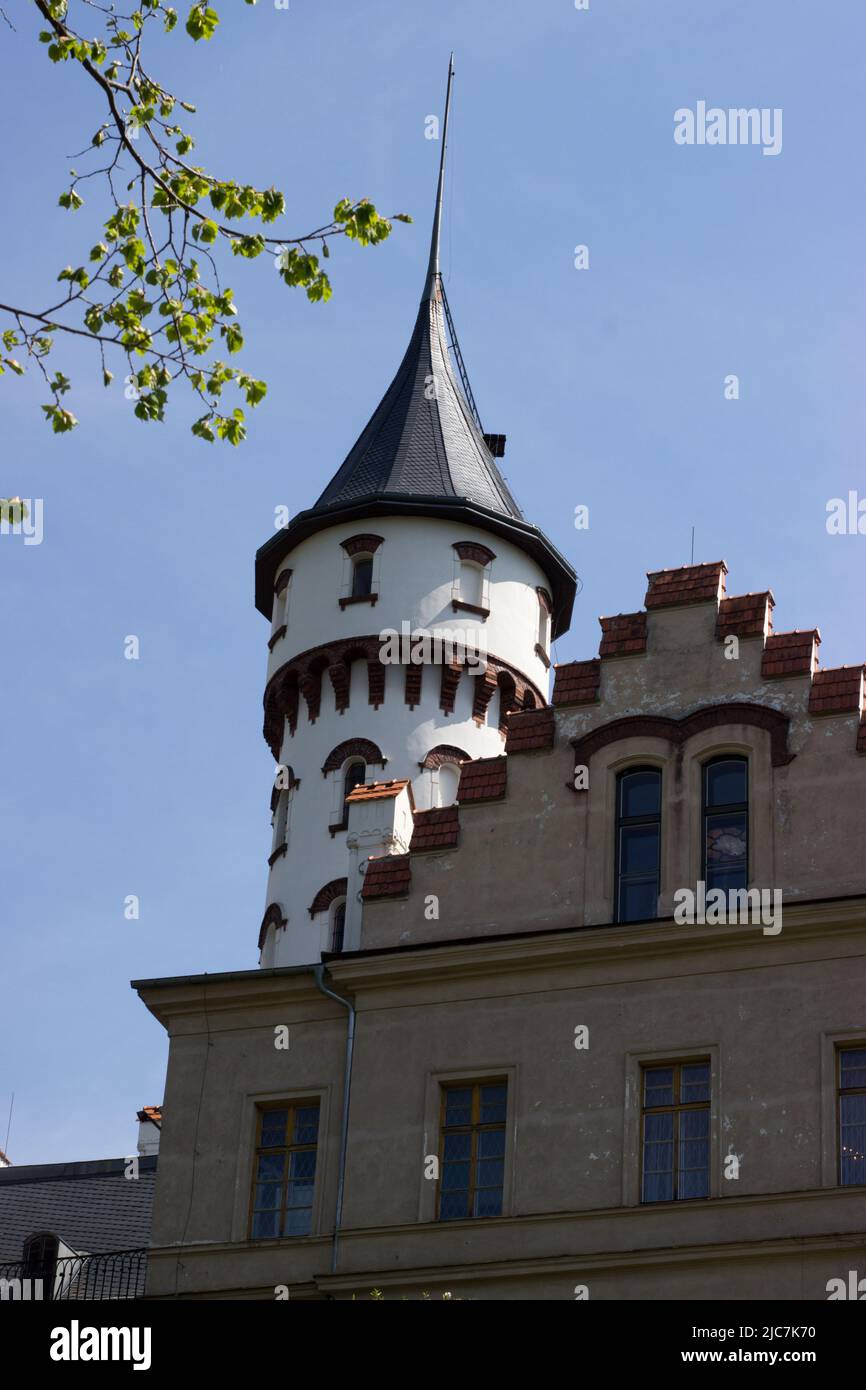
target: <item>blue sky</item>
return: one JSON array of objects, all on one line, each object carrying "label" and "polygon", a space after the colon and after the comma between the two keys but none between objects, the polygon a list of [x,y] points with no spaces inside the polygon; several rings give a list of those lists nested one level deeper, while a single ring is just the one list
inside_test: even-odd
[{"label": "blue sky", "polygon": [[[866,537],[826,534],[826,501],[866,487],[863,465],[864,236],[862,59],[866,11],[860,0],[733,0],[721,7],[681,0],[593,0],[587,13],[565,0],[445,0],[435,5],[292,0],[288,11],[221,0],[222,30],[209,46],[174,34],[152,66],[199,109],[193,127],[204,164],[286,193],[292,232],[323,223],[338,197],[369,195],[383,211],[413,214],[382,248],[333,247],[333,301],[318,307],[278,283],[269,259],[229,267],[248,344],[241,362],[270,385],[243,447],[207,446],[188,433],[195,406],[179,393],[164,426],[137,423],[117,386],[104,392],[91,354],[62,349],[79,426],[72,437],[53,437],[42,422],[38,378],[1,380],[2,494],[44,498],[43,544],[0,537],[5,666],[0,803],[4,887],[0,1147],[12,1091],[16,1095],[9,1154],[19,1163],[82,1159],[134,1152],[136,1109],[161,1100],[166,1052],[163,1031],[128,987],[130,978],[253,967],[266,881],[272,764],[260,732],[268,626],[252,605],[253,552],[271,533],[275,506],[309,506],[350,448],[401,359],[422,289],[439,145],[424,138],[425,116],[441,112],[449,49],[457,67],[442,257],[447,290],[485,428],[508,435],[505,475],[526,513],[574,563],[585,584],[558,661],[596,654],[599,616],[641,607],[647,570],[687,563],[694,524],[696,560],[727,559],[730,593],[774,589],[777,631],[819,625],[825,666],[866,658],[866,611],[861,601]],[[0,72],[16,135],[4,145],[4,215],[0,229],[0,300],[38,309],[52,301],[58,269],[88,250],[105,214],[97,192],[74,218],[56,207],[71,154],[85,146],[103,113],[72,65],[50,69],[29,7],[0,32]],[[673,140],[675,109],[711,105],[783,108],[783,152],[766,158],[757,147],[680,147]],[[125,635],[140,637],[140,661],[123,659]],[[724,400],[724,377],[740,376],[740,400]],[[575,245],[589,245],[590,270],[574,270]],[[590,530],[574,531],[576,505],[590,506]],[[140,920],[123,919],[126,895],[140,896]]]}]

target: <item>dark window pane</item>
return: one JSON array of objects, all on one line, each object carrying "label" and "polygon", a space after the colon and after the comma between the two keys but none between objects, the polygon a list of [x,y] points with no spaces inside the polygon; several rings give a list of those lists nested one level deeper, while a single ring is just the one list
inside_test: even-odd
[{"label": "dark window pane", "polygon": [[281,1185],[276,1183],[257,1184],[255,1191],[254,1206],[256,1210],[268,1210],[279,1208],[281,1204]]},{"label": "dark window pane", "polygon": [[745,803],[747,799],[746,778],[746,762],[741,759],[732,759],[712,763],[706,767],[706,803],[708,807],[737,805]]},{"label": "dark window pane", "polygon": [[501,1215],[502,1209],[502,1196],[501,1189],[481,1189],[475,1193],[474,1215],[480,1217]]},{"label": "dark window pane", "polygon": [[257,1173],[257,1179],[262,1180],[280,1181],[283,1177],[284,1165],[284,1154],[280,1153],[273,1154],[263,1154],[259,1157]]},{"label": "dark window pane", "polygon": [[683,1103],[692,1103],[705,1102],[709,1100],[710,1067],[707,1063],[682,1066],[681,1077],[681,1093],[680,1098]]},{"label": "dark window pane", "polygon": [[315,1175],[316,1159],[316,1153],[314,1149],[292,1153],[290,1161],[290,1178],[295,1179],[313,1179]]},{"label": "dark window pane", "polygon": [[256,1212],[253,1217],[252,1230],[253,1238],[260,1239],[275,1238],[278,1233],[279,1211],[270,1211],[268,1212]]},{"label": "dark window pane", "polygon": [[630,883],[623,883],[621,887],[619,919],[623,923],[653,920],[657,916],[658,893],[657,879]]},{"label": "dark window pane", "polygon": [[373,562],[372,558],[361,558],[354,561],[352,595],[356,597],[369,595],[372,590]]},{"label": "dark window pane", "polygon": [[445,1122],[446,1126],[461,1125],[471,1123],[472,1089],[458,1088],[446,1090],[446,1105]]},{"label": "dark window pane", "polygon": [[286,1203],[287,1207],[311,1206],[313,1197],[313,1184],[308,1182],[288,1182],[287,1187],[287,1196]]},{"label": "dark window pane", "polygon": [[443,1165],[442,1178],[442,1189],[468,1189],[470,1180],[470,1162],[447,1162]]},{"label": "dark window pane", "polygon": [[622,828],[620,834],[620,868],[622,873],[628,875],[655,875],[658,867],[659,851],[659,827],[655,826],[630,826]]},{"label": "dark window pane", "polygon": [[286,1133],[287,1111],[283,1110],[265,1111],[262,1116],[262,1122],[261,1143],[263,1147],[275,1147],[285,1143]]},{"label": "dark window pane", "polygon": [[649,1068],[644,1071],[645,1085],[645,1104],[648,1107],[674,1103],[673,1076],[673,1068]]},{"label": "dark window pane", "polygon": [[468,1132],[461,1132],[457,1133],[445,1134],[444,1157],[445,1161],[469,1160],[471,1156],[472,1135]]},{"label": "dark window pane", "polygon": [[477,1182],[478,1186],[487,1188],[494,1187],[501,1189],[504,1179],[504,1161],[500,1159],[480,1161],[477,1166]]},{"label": "dark window pane", "polygon": [[660,811],[660,773],[653,771],[639,771],[623,774],[620,779],[620,816],[623,818],[658,815]]},{"label": "dark window pane", "polygon": [[649,1113],[645,1115],[645,1126],[644,1133],[645,1143],[667,1142],[673,1139],[674,1114],[670,1110],[656,1113]]},{"label": "dark window pane", "polygon": [[507,1095],[507,1086],[493,1086],[481,1087],[481,1094],[479,1119],[481,1124],[505,1122],[506,1117]]},{"label": "dark window pane", "polygon": [[707,1197],[708,1193],[708,1177],[706,1161],[702,1166],[689,1171],[680,1170],[678,1199],[685,1200]]},{"label": "dark window pane", "polygon": [[645,1180],[643,1201],[647,1202],[668,1201],[673,1200],[673,1177],[671,1172],[660,1172],[658,1173],[647,1173]]},{"label": "dark window pane", "polygon": [[477,1150],[479,1158],[490,1158],[503,1157],[505,1150],[505,1136],[504,1129],[498,1129],[487,1131],[483,1131],[478,1135]]},{"label": "dark window pane", "polygon": [[285,1216],[284,1234],[290,1236],[298,1236],[311,1234],[311,1209],[302,1207],[287,1208]]},{"label": "dark window pane", "polygon": [[843,1089],[866,1087],[866,1049],[846,1050],[841,1051],[840,1056],[841,1084]]},{"label": "dark window pane", "polygon": [[465,1218],[468,1214],[468,1191],[447,1191],[443,1190],[440,1207],[440,1219],[444,1220]]}]

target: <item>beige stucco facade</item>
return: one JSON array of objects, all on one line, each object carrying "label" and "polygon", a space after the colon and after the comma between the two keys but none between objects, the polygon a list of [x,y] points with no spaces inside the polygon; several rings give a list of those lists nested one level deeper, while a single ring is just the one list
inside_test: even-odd
[{"label": "beige stucco facade", "polygon": [[[327,960],[326,985],[353,1002],[356,1017],[341,1229],[334,1241],[349,1011],[319,991],[312,967],[144,982],[136,987],[171,1037],[148,1288],[152,1297],[362,1298],[378,1287],[389,1297],[430,1295],[496,1300],[617,1299],[824,1300],[828,1280],[866,1271],[866,1186],[840,1186],[836,1059],[839,1045],[866,1046],[866,771],[857,706],[817,713],[815,662],[798,674],[768,678],[768,631],[742,637],[732,658],[719,626],[725,591],[647,610],[643,651],[600,659],[595,694],[569,702],[566,672],[548,717],[515,715],[513,727],[545,725],[536,741],[515,739],[499,795],[459,805],[456,838],[446,848],[408,855],[409,875],[391,897],[372,892],[364,901],[361,950]],[[783,892],[782,930],[768,934],[759,923],[679,924],[672,919],[676,893],[701,875],[701,769],[707,758],[732,751],[749,761],[749,885]],[[709,1195],[703,1199],[641,1204],[641,1067],[696,1058],[710,1063]],[[502,1216],[439,1222],[429,1159],[439,1152],[440,1087],[460,1081],[507,1080],[506,1154]],[[322,1106],[311,1236],[262,1241],[248,1236],[257,1106],[312,1097]],[[618,771],[637,763],[663,771],[659,920],[614,925],[614,789]],[[575,762],[588,768],[588,789],[574,790]],[[274,1046],[280,1028],[288,1028],[288,1047]]]}]

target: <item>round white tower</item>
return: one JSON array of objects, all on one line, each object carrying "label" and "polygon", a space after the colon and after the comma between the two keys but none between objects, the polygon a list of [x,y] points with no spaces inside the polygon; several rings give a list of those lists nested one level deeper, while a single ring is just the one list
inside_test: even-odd
[{"label": "round white tower", "polygon": [[[323,952],[358,948],[357,868],[359,849],[380,854],[409,850],[413,813],[458,801],[459,766],[465,760],[502,755],[506,713],[547,703],[549,642],[568,628],[575,587],[574,571],[540,532],[524,520],[494,461],[504,441],[482,433],[456,342],[439,270],[439,239],[451,79],[450,71],[428,275],[412,337],[399,369],[368,425],[313,508],[296,516],[256,554],[256,605],[271,621],[264,732],[277,766],[271,801],[273,828],[266,907],[259,934],[260,964],[271,967],[316,962]],[[358,798],[346,798],[360,783],[390,783],[366,798],[380,802],[384,814],[364,819],[364,834],[356,832]],[[464,390],[460,390],[449,355],[445,316]]]}]

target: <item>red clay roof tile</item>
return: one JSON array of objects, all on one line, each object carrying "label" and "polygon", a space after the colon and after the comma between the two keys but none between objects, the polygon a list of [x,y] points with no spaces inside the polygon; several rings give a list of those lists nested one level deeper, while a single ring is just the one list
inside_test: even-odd
[{"label": "red clay roof tile", "polygon": [[599,657],[584,661],[577,661],[556,666],[552,702],[554,706],[592,703],[598,700],[601,666]]},{"label": "red clay roof tile", "polygon": [[809,714],[861,713],[863,709],[863,689],[864,665],[817,671],[813,677],[809,705]]},{"label": "red clay roof tile", "polygon": [[458,795],[458,805],[497,799],[505,796],[507,781],[507,761],[504,754],[496,757],[474,760],[464,763],[461,767]]},{"label": "red clay roof tile", "polygon": [[759,593],[725,597],[720,601],[716,632],[718,638],[723,639],[729,635],[735,635],[745,637],[761,637],[772,631],[772,610],[775,602],[771,590]]},{"label": "red clay roof tile", "polygon": [[363,899],[404,896],[408,893],[411,883],[410,859],[408,854],[369,858],[362,893]]},{"label": "red clay roof tile", "polygon": [[647,615],[645,611],[599,618],[602,634],[598,655],[602,658],[636,654],[645,652],[647,643]]},{"label": "red clay roof tile", "polygon": [[727,568],[724,561],[721,561],[647,573],[649,584],[644,605],[648,610],[701,602],[715,601],[724,596]]},{"label": "red clay roof tile", "polygon": [[762,657],[762,678],[769,679],[812,674],[816,670],[818,661],[817,648],[821,640],[817,629],[770,635],[766,641]]},{"label": "red clay roof tile", "polygon": [[554,741],[554,712],[551,705],[540,710],[514,711],[509,713],[507,722],[506,755],[522,752],[552,749]]},{"label": "red clay roof tile", "polygon": [[455,804],[447,807],[437,808],[415,812],[413,833],[410,845],[410,852],[414,853],[434,849],[451,848],[457,845],[459,830],[458,808]]}]

